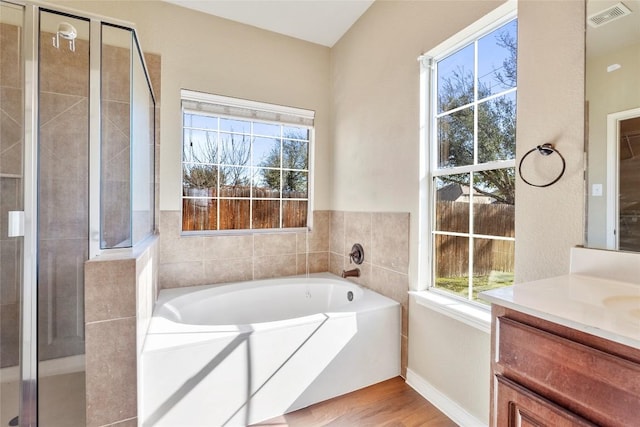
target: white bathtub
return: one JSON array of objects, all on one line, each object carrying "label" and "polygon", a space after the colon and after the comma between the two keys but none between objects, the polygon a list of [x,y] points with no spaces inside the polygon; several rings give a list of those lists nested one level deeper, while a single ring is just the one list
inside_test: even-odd
[{"label": "white bathtub", "polygon": [[140,367],[142,373],[139,414],[143,426],[234,426],[255,423],[397,376],[400,372],[400,305],[395,301],[326,273],[309,276],[255,281],[218,286],[201,286],[161,291],[145,341]]}]

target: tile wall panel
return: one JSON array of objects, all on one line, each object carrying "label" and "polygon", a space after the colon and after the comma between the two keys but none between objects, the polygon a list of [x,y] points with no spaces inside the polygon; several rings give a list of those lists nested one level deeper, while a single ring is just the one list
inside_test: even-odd
[{"label": "tile wall panel", "polygon": [[123,259],[123,260],[107,262],[89,261],[85,264],[85,299],[86,303],[85,322],[93,322],[117,318],[132,317],[136,315],[136,275],[136,263],[134,259]]},{"label": "tile wall panel", "polygon": [[87,323],[86,328],[86,351],[87,427],[98,427],[129,419],[137,416],[136,331],[136,317],[128,317],[107,321]]},{"label": "tile wall panel", "polygon": [[312,230],[307,232],[293,231],[266,233],[181,236],[180,211],[162,211],[160,217],[160,255],[159,278],[161,288],[168,288],[269,278],[328,271],[329,261],[329,243],[330,211],[314,211]]},{"label": "tile wall panel", "polygon": [[[345,269],[360,268],[360,277],[348,278],[353,282],[371,289],[400,303],[402,310],[401,351],[402,362],[401,369],[402,375],[406,375],[407,359],[408,325],[408,297],[409,283],[408,276],[409,254],[409,213],[387,213],[349,212],[331,211],[330,238],[329,271],[339,276]],[[365,255],[363,264],[358,266],[351,263],[348,255],[354,243],[360,243],[363,247]]]},{"label": "tile wall panel", "polygon": [[117,425],[135,425],[137,421],[138,372],[137,365],[157,294],[158,238],[154,236],[130,251],[107,255],[85,262],[85,293],[86,373],[87,427],[99,427]]}]

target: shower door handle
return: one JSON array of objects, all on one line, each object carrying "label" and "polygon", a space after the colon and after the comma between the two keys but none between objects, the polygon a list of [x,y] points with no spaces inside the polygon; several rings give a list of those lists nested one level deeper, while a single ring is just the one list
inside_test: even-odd
[{"label": "shower door handle", "polygon": [[8,211],[8,237],[20,237],[24,236],[24,211]]}]

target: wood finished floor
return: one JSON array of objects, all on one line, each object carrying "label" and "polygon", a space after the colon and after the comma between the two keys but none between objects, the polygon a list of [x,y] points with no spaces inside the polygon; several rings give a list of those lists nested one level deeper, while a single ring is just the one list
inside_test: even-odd
[{"label": "wood finished floor", "polygon": [[303,409],[254,425],[256,427],[297,427],[330,426],[334,427],[373,426],[397,427],[408,426],[455,427],[457,425],[426,400],[418,393],[405,383],[400,376],[369,387],[313,405]]}]

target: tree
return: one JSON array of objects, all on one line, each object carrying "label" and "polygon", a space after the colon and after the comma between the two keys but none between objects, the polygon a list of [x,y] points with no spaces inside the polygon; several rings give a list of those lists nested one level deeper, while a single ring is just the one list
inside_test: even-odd
[{"label": "tree", "polygon": [[502,69],[505,71],[494,70],[494,75],[496,79],[506,87],[515,87],[517,82],[517,40],[512,34],[507,31],[502,31],[497,36],[496,41],[496,45],[507,50],[509,56],[503,60],[503,65]]},{"label": "tree", "polygon": [[221,186],[236,188],[250,187],[250,177],[247,167],[249,166],[251,151],[251,143],[250,138],[246,135],[231,134],[221,139],[221,156],[220,163],[226,165],[234,165],[232,166],[221,166]]},{"label": "tree", "polygon": [[[516,109],[515,98],[503,96],[479,104],[477,114],[478,159],[479,163],[515,158],[515,143]],[[444,167],[467,165],[473,164],[474,111],[470,108],[465,108],[439,118],[438,123],[439,165]],[[474,182],[470,183],[469,174],[446,175],[440,178],[446,183],[455,183],[467,186],[471,185],[475,192],[492,197],[497,203],[515,204],[515,176],[513,168],[474,172]],[[471,71],[458,67],[448,77],[441,80],[438,92],[438,103],[439,111],[444,112],[469,104],[473,99],[474,83],[478,82],[478,99],[484,99],[492,94],[491,88],[485,83],[479,82]],[[504,88],[515,87],[517,76],[517,41],[511,32],[504,30],[496,35],[496,45],[506,50],[508,54],[502,63],[501,67],[493,70],[492,76],[494,83]]]},{"label": "tree", "polygon": [[183,144],[183,160],[191,162],[183,164],[183,186],[186,188],[202,189],[211,188],[217,188],[218,178],[218,167],[214,165],[217,161],[218,155],[218,148],[217,141],[213,140],[210,134],[206,133],[204,142],[202,145],[197,142],[190,139],[187,143]]},{"label": "tree", "polygon": [[247,135],[229,134],[220,138],[220,142],[211,137],[212,133],[206,132],[204,142],[189,140],[188,144],[184,144],[183,151],[183,158],[186,162],[183,168],[183,186],[190,188],[210,188],[217,189],[219,178],[221,186],[230,187],[250,186],[250,176],[242,166],[248,166],[250,158],[250,141]]},{"label": "tree", "polygon": [[264,181],[269,188],[274,189],[280,189],[280,184],[281,174],[280,168],[282,168],[282,188],[283,194],[300,193],[307,194],[307,172],[302,170],[308,169],[308,143],[305,135],[293,133],[286,134],[282,144],[282,161],[281,163],[280,147],[274,147],[260,166],[266,169],[261,169],[261,173]]}]

